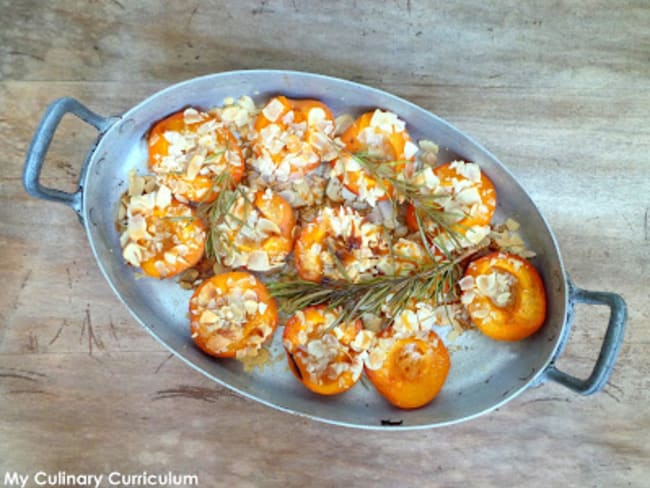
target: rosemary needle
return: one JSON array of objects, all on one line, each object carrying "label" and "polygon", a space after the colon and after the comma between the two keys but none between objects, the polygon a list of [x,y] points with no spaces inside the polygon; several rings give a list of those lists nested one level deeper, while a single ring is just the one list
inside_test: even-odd
[{"label": "rosemary needle", "polygon": [[267,284],[270,293],[279,300],[282,308],[287,313],[292,313],[308,306],[325,304],[331,308],[341,307],[341,313],[337,319],[337,323],[354,321],[366,313],[378,313],[385,309],[393,316],[403,311],[411,299],[434,299],[439,303],[444,302],[446,296],[454,293],[453,285],[460,274],[460,264],[472,254],[466,253],[455,259],[425,266],[417,273],[405,276],[395,275],[380,276],[355,282],[340,280],[324,280],[319,283],[288,276]]},{"label": "rosemary needle", "polygon": [[432,259],[434,253],[431,247],[430,240],[425,237],[424,225],[427,220],[431,222],[446,235],[456,247],[460,247],[460,237],[455,218],[460,216],[455,213],[447,211],[441,206],[439,200],[444,196],[434,193],[423,193],[421,186],[403,177],[401,173],[397,173],[394,167],[414,162],[406,160],[399,160],[391,161],[382,159],[364,152],[348,153],[369,175],[376,179],[377,183],[392,201],[395,207],[397,203],[410,202],[413,206],[421,240],[428,254]]}]

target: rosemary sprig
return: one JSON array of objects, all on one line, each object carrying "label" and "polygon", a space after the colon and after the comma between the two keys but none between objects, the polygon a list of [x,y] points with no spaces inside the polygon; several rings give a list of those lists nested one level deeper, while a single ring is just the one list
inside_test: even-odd
[{"label": "rosemary sprig", "polygon": [[[460,238],[459,227],[456,221],[461,215],[445,210],[440,203],[440,199],[446,196],[438,194],[422,192],[421,186],[406,178],[400,173],[395,171],[396,166],[409,164],[413,161],[403,160],[386,160],[365,152],[348,153],[369,175],[373,177],[389,197],[395,206],[399,203],[408,202],[413,204],[421,240],[429,256],[433,259],[433,251],[430,246],[430,240],[426,238],[425,229],[426,222],[431,222],[447,236],[455,247],[460,247]],[[446,254],[446,249],[441,249]]]},{"label": "rosemary sprig", "polygon": [[238,190],[233,188],[233,183],[232,178],[229,172],[225,171],[215,178],[211,190],[205,193],[209,195],[214,191],[218,192],[217,197],[210,203],[204,202],[200,203],[197,209],[198,213],[207,222],[209,227],[206,242],[206,256],[222,264],[222,256],[230,254],[232,250],[232,244],[227,236],[226,236],[217,229],[218,224],[224,222],[226,218],[230,216],[230,212],[234,202],[238,194]]},{"label": "rosemary sprig", "polygon": [[197,219],[193,216],[164,216],[160,219],[163,220],[174,222],[184,222],[182,221],[191,222]]},{"label": "rosemary sprig", "polygon": [[329,308],[340,308],[340,314],[333,326],[358,319],[365,313],[377,314],[382,311],[387,311],[390,316],[395,317],[405,309],[411,300],[433,299],[438,303],[444,304],[455,296],[455,284],[461,273],[461,265],[474,251],[470,251],[454,259],[428,265],[415,274],[403,276],[385,275],[355,282],[344,280],[324,280],[319,283],[288,276],[267,284],[270,293],[278,300],[283,311],[290,314],[309,306],[326,304]]},{"label": "rosemary sprig", "polygon": [[217,159],[223,155],[228,151],[228,145],[226,145],[226,148],[222,150],[216,151],[205,158],[205,163],[211,162]]}]

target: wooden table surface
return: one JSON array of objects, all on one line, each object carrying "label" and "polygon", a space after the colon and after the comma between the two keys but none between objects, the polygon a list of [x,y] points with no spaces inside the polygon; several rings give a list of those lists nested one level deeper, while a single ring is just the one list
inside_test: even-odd
[{"label": "wooden table surface", "polygon": [[[334,2],[269,1],[181,2],[164,8],[152,1],[0,1],[0,477],[6,472],[131,473],[197,473],[201,486],[539,486],[648,486],[650,449],[650,293],[650,178],[650,6],[647,1],[538,2],[537,6],[476,1],[431,3],[417,0]],[[47,104],[59,96],[74,96],[101,114],[119,114],[147,96],[172,83],[203,74],[236,69],[273,67],[317,72],[355,80],[390,91],[435,112],[486,145],[514,172],[547,218],[556,233],[568,272],[580,287],[622,293],[629,306],[629,324],[618,362],[603,392],[583,398],[554,383],[531,389],[490,415],[452,427],[412,432],[369,432],[325,425],[272,410],[222,389],[174,357],[137,325],[103,280],[75,214],[66,207],[29,198],[21,187],[22,161],[36,125]],[[73,190],[82,159],[95,134],[89,127],[69,116],[58,131],[47,158],[44,183],[65,190]],[[586,377],[594,363],[608,318],[606,309],[579,305],[569,344],[559,364],[566,370]]]}]

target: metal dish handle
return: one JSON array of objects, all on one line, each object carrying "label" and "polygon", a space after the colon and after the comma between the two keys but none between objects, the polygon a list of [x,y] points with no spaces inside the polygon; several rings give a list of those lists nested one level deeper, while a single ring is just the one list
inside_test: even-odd
[{"label": "metal dish handle", "polygon": [[557,369],[554,364],[550,365],[545,373],[545,378],[555,381],[583,395],[590,395],[597,392],[603,388],[607,382],[611,373],[622,344],[627,318],[627,305],[620,295],[610,292],[588,291],[573,286],[572,298],[575,303],[602,305],[609,307],[610,311],[609,321],[598,358],[591,374],[587,379],[580,379]]},{"label": "metal dish handle", "polygon": [[81,219],[82,203],[82,188],[80,183],[81,177],[84,173],[86,161],[82,167],[77,192],[71,193],[46,187],[40,184],[40,175],[46,154],[58,125],[65,114],[70,113],[96,128],[101,132],[105,131],[115,119],[101,116],[93,112],[74,98],[65,97],[57,100],[49,105],[34,135],[26,157],[23,175],[23,182],[26,192],[34,197],[51,201],[62,203],[72,208]]}]

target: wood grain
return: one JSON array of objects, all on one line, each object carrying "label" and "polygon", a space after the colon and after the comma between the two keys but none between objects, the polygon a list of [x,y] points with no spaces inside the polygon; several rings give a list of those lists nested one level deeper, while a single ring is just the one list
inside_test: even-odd
[{"label": "wood grain", "polygon": [[[566,486],[648,486],[650,446],[650,356],[650,295],[650,195],[650,8],[645,1],[540,2],[535,6],[518,3],[393,1],[317,2],[280,1],[242,2],[184,2],[164,7],[153,1],[45,1],[0,1],[0,148],[0,471],[134,472],[198,473],[202,486]],[[141,329],[122,307],[100,275],[81,227],[70,209],[28,198],[20,183],[24,154],[46,104],[61,95],[74,96],[101,114],[117,114],[172,82],[223,70],[269,67],[314,71],[361,81],[410,99],[457,125],[492,150],[527,188],[556,233],[569,274],[580,287],[621,292],[630,307],[628,329],[618,362],[604,392],[584,399],[553,383],[532,389],[490,415],[454,427],[410,433],[363,432],[317,424],[263,407],[220,388],[177,360]],[[79,165],[95,133],[81,122],[65,118],[48,155],[43,182],[66,191],[74,189]],[[600,347],[607,316],[599,307],[579,306],[569,345],[558,365],[571,373],[588,375]]]}]

